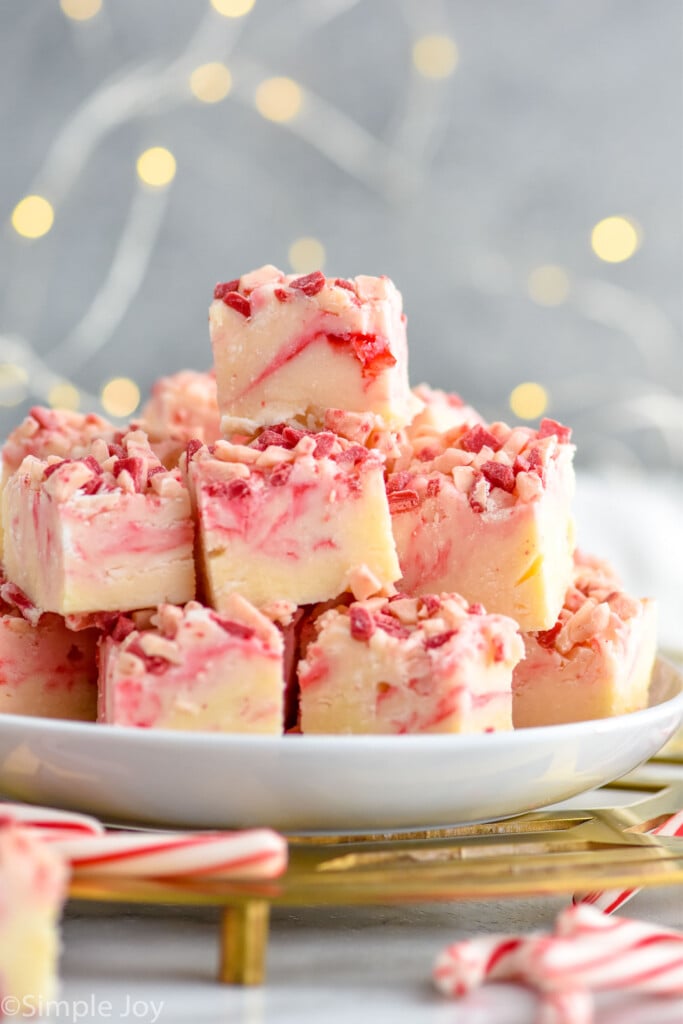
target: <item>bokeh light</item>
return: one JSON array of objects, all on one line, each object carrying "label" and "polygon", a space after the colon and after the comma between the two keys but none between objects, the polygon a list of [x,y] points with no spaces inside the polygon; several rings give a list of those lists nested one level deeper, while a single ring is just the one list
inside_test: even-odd
[{"label": "bokeh light", "polygon": [[530,298],[537,304],[550,307],[560,305],[567,300],[570,290],[570,280],[568,274],[561,266],[548,264],[536,267],[530,274],[528,280],[528,290]]},{"label": "bokeh light", "polygon": [[202,102],[212,104],[220,101],[228,95],[232,86],[232,75],[227,66],[219,62],[209,62],[198,67],[191,73],[189,81],[190,88],[194,96]]},{"label": "bokeh light", "polygon": [[174,179],[176,172],[176,160],[172,153],[164,147],[153,147],[146,150],[138,157],[136,166],[138,175],[141,181],[147,185],[158,188],[167,186]]},{"label": "bokeh light", "polygon": [[135,382],[125,377],[117,377],[108,381],[102,389],[100,397],[101,403],[104,409],[109,415],[120,418],[130,416],[137,408],[140,403],[140,390]]},{"label": "bokeh light", "polygon": [[511,393],[509,399],[509,406],[515,416],[520,419],[532,420],[542,416],[546,411],[548,404],[548,393],[542,385],[536,382],[523,382],[516,386]]},{"label": "bokeh light", "polygon": [[85,21],[90,19],[96,15],[101,9],[102,5],[102,0],[60,0],[60,6],[63,12],[68,18],[78,21]]},{"label": "bokeh light", "polygon": [[594,252],[603,261],[613,263],[623,262],[633,256],[640,244],[640,231],[634,222],[625,216],[610,216],[600,221],[594,226],[591,236],[591,244]]},{"label": "bokeh light", "polygon": [[301,87],[292,79],[285,77],[274,77],[262,81],[256,90],[255,99],[256,108],[263,117],[274,122],[285,122],[290,120],[298,114],[301,108],[303,100],[303,93]]},{"label": "bokeh light", "polygon": [[27,395],[28,373],[22,366],[10,363],[0,363],[0,406],[7,408],[18,405],[26,399]]},{"label": "bokeh light", "polygon": [[225,17],[234,18],[242,17],[251,11],[255,4],[255,0],[211,0],[211,5],[217,12]]},{"label": "bokeh light", "polygon": [[39,195],[27,195],[15,207],[11,216],[11,223],[16,232],[21,236],[32,239],[37,239],[48,233],[54,223],[54,209],[47,199]]},{"label": "bokeh light", "polygon": [[79,408],[81,399],[79,390],[73,385],[66,381],[58,383],[51,387],[48,393],[47,398],[49,405],[53,408],[65,409],[75,411]]},{"label": "bokeh light", "polygon": [[302,237],[293,241],[288,250],[288,259],[292,270],[297,273],[306,274],[323,268],[325,260],[325,249],[320,241],[313,237]]},{"label": "bokeh light", "polygon": [[413,47],[412,57],[414,66],[419,73],[428,78],[442,79],[451,75],[457,66],[459,55],[455,41],[450,36],[434,34],[423,36],[417,39]]}]

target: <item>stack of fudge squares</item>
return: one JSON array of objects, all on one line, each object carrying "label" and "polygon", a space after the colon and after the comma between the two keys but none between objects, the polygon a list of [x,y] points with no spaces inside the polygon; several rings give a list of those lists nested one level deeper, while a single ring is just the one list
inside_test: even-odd
[{"label": "stack of fudge squares", "polygon": [[574,451],[569,429],[548,418],[537,429],[486,421],[456,395],[408,384],[406,319],[399,293],[388,277],[326,278],[320,271],[297,277],[268,266],[216,286],[209,316],[214,371],[181,373],[157,381],[139,419],[122,429],[97,416],[36,407],[7,440],[2,453],[3,578],[0,582],[0,711],[87,720],[127,726],[247,733],[480,733],[603,717],[645,707],[655,651],[655,604],[628,596],[608,564],[576,553],[572,512]]}]

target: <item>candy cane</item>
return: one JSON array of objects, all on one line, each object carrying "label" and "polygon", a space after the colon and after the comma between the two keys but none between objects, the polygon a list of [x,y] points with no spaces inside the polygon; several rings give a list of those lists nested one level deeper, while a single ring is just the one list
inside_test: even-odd
[{"label": "candy cane", "polygon": [[523,944],[534,936],[504,935],[491,935],[452,944],[443,951],[436,960],[433,972],[433,979],[438,989],[448,996],[463,996],[488,980],[520,980],[520,952]]},{"label": "candy cane", "polygon": [[101,835],[55,839],[51,845],[69,861],[74,871],[91,874],[142,877],[167,877],[172,876],[251,880],[276,877],[284,871],[287,863],[287,845],[283,837],[268,829],[255,829],[233,833],[172,833],[111,831]]},{"label": "candy cane", "polygon": [[17,822],[30,831],[34,830],[40,837],[49,841],[58,838],[76,834],[96,835],[104,833],[103,824],[89,816],[50,808],[7,802],[0,802],[0,820]]},{"label": "candy cane", "polygon": [[[621,907],[641,890],[638,888],[621,891],[616,890],[596,891],[584,894],[574,894],[573,899],[573,904],[590,904],[599,908],[609,915]],[[669,818],[657,827],[647,830],[647,834],[668,836],[670,837],[679,836],[683,837],[683,811],[680,811]]]},{"label": "candy cane", "polygon": [[520,973],[526,981],[542,992],[616,989],[644,994],[673,995],[683,994],[683,933],[623,918],[613,918],[586,904],[567,909],[559,916],[555,934],[534,939],[523,944],[519,956]]},{"label": "candy cane", "polygon": [[540,1000],[534,1024],[592,1024],[594,1017],[594,1003],[592,994],[586,990],[577,989],[570,991],[563,991],[544,995]]}]

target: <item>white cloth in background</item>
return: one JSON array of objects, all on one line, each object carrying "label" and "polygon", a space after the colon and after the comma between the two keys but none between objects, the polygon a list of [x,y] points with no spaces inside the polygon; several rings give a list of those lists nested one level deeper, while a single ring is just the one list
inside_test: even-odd
[{"label": "white cloth in background", "polygon": [[603,476],[579,473],[575,506],[579,547],[588,552],[608,559],[618,570],[628,591],[635,596],[649,596],[658,598],[660,647],[683,650],[683,479],[677,476],[612,474],[607,470]]}]

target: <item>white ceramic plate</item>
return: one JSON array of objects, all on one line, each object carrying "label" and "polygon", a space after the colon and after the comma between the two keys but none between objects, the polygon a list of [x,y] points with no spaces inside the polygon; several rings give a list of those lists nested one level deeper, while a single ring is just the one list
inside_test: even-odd
[{"label": "white ceramic plate", "polygon": [[324,737],[252,737],[156,731],[0,715],[0,791],[13,798],[92,813],[109,820],[176,827],[222,828],[267,825],[284,830],[383,830],[469,823],[514,815],[565,799],[615,779],[658,752],[683,721],[683,674],[661,659],[652,678],[650,708],[632,714],[596,721],[472,736]]}]

